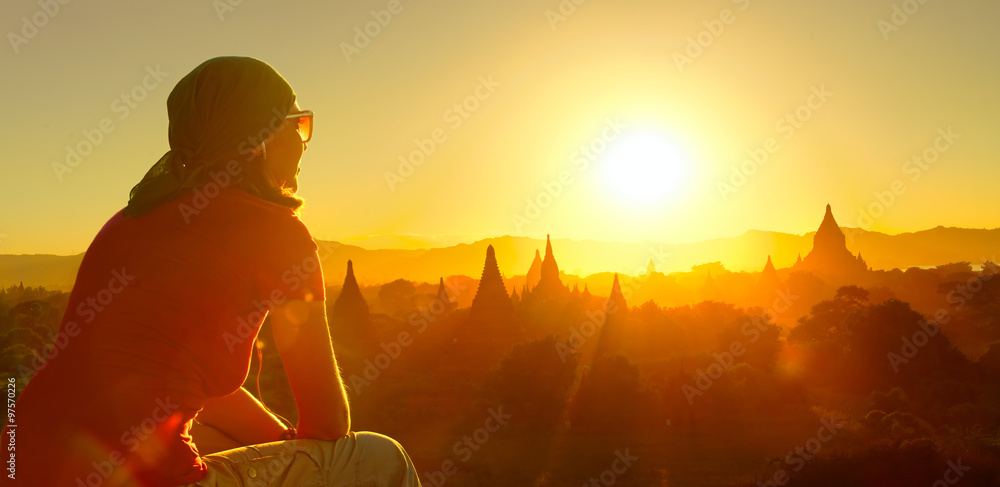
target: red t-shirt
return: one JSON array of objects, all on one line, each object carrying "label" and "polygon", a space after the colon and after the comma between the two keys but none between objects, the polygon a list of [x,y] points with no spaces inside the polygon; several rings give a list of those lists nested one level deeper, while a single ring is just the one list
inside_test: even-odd
[{"label": "red t-shirt", "polygon": [[[95,237],[82,262],[53,349],[43,367],[27,385],[16,403],[16,483],[5,473],[0,483],[37,486],[105,486],[114,484],[172,486],[198,481],[208,472],[189,433],[192,419],[208,398],[226,395],[239,388],[248,374],[253,346],[267,306],[291,299],[325,300],[324,284],[316,246],[307,228],[289,208],[260,199],[236,188],[217,189],[210,184],[135,218],[116,213]],[[7,425],[1,438],[8,444]]]}]

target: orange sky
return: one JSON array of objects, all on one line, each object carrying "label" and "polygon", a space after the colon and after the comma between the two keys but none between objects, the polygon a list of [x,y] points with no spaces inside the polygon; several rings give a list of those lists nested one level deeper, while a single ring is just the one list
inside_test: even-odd
[{"label": "orange sky", "polygon": [[[1000,32],[993,25],[1000,12],[997,1],[927,2],[910,14],[895,12],[893,1],[796,2],[792,0],[685,2],[591,0],[571,10],[561,1],[448,2],[435,0],[299,2],[244,2],[229,10],[220,2],[71,2],[50,16],[35,2],[7,2],[0,7],[8,44],[0,50],[4,116],[0,139],[6,155],[0,179],[0,253],[82,253],[103,223],[125,204],[130,189],[167,148],[165,100],[176,81],[201,61],[219,55],[249,55],[270,62],[294,85],[301,106],[316,111],[316,133],[302,162],[300,193],[308,202],[302,216],[316,237],[374,247],[442,245],[503,234],[601,240],[687,242],[763,229],[799,233],[814,230],[826,202],[834,205],[840,224],[894,233],[937,226],[998,227],[1000,194],[989,185],[1000,176],[1000,95]],[[107,118],[110,123],[95,149],[69,172],[53,169]],[[420,166],[400,168],[400,158],[412,158]],[[366,41],[358,32],[377,33]]]}]

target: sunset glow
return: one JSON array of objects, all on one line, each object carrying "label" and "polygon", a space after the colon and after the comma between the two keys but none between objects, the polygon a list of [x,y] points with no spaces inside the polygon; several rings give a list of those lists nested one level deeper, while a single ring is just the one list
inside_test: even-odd
[{"label": "sunset glow", "polygon": [[681,148],[678,143],[663,134],[652,131],[633,131],[616,140],[601,162],[602,177],[612,198],[626,203],[626,207],[632,211],[642,211],[658,207],[670,202],[680,202],[690,183],[690,173],[694,166],[694,162]]},{"label": "sunset glow", "polygon": [[[0,134],[10,162],[0,187],[5,202],[36,201],[32,210],[9,213],[0,223],[2,253],[81,253],[106,217],[121,208],[129,189],[167,148],[164,108],[169,90],[186,71],[211,55],[238,52],[266,58],[294,85],[301,107],[316,112],[316,131],[302,162],[300,193],[308,202],[302,216],[317,237],[374,248],[452,245],[503,234],[617,241],[689,242],[740,235],[753,229],[802,234],[812,229],[817,208],[833,203],[844,226],[894,233],[924,230],[941,224],[978,228],[1000,227],[995,211],[1000,194],[966,191],[967,181],[1000,179],[997,107],[995,59],[1000,48],[989,20],[996,17],[996,2],[922,6],[901,29],[884,31],[894,12],[891,3],[864,3],[845,8],[791,2],[591,2],[570,8],[519,0],[493,8],[449,2],[405,3],[384,28],[371,16],[387,6],[345,3],[264,4],[215,9],[212,3],[165,7],[152,16],[127,3],[115,8],[130,22],[119,22],[92,9],[68,6],[33,38],[3,52],[8,110],[21,115]],[[628,126],[622,138],[652,134],[651,149],[683,152],[679,178],[673,172],[637,174],[638,167],[605,173],[613,151],[632,152],[636,146],[611,141],[589,170],[576,173],[573,183],[528,225],[514,226],[510,218],[563,170],[576,171],[575,153],[601,137],[609,119]],[[732,192],[720,196],[719,183],[732,184],[735,171],[772,137],[778,148]],[[961,136],[914,180],[912,160],[934,146],[939,128]],[[274,19],[288,15],[299,8],[293,46],[259,37]],[[38,8],[35,3],[10,3],[5,16],[15,34]],[[876,195],[889,191],[895,179],[906,188],[881,212]],[[193,37],[175,38],[175,25],[185,25]],[[727,8],[732,19],[717,36],[721,15]],[[401,168],[401,160],[421,161],[419,165]],[[403,181],[387,184],[387,172]],[[819,100],[813,89],[832,94]],[[691,59],[679,66],[675,54]]]},{"label": "sunset glow", "polygon": [[0,376],[8,398],[2,487],[64,485],[283,485],[801,487],[1000,486],[1000,42],[1000,0],[796,0],[327,0],[162,2],[25,0],[0,5],[2,118],[0,129]]}]

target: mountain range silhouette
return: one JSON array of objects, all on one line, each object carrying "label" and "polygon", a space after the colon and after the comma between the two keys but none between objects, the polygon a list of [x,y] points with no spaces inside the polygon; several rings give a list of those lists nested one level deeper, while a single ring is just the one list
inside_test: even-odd
[{"label": "mountain range silhouette", "polygon": [[[832,260],[847,269],[885,269],[930,266],[963,261],[978,265],[987,259],[995,261],[995,252],[1000,246],[1000,229],[970,229],[939,226],[928,230],[892,235],[837,225],[829,206],[818,230],[801,235],[752,229],[737,237],[721,238],[692,243],[626,242],[562,239],[541,239],[506,235],[453,246],[425,249],[366,249],[333,241],[317,240],[326,280],[330,286],[342,282],[346,276],[344,264],[349,259],[361,270],[356,279],[363,285],[402,279],[429,283],[451,275],[480,276],[486,247],[492,246],[498,258],[499,271],[508,276],[526,276],[528,287],[533,288],[541,282],[543,261],[538,249],[558,245],[563,270],[579,276],[612,271],[636,276],[648,271],[651,264],[656,271],[666,273],[690,270],[694,266],[719,260],[728,270],[758,272],[769,255],[775,267],[786,268],[795,265],[816,268],[815,259]],[[0,286],[23,284],[65,290],[71,289],[83,254],[68,256],[42,255],[0,255]],[[554,260],[548,274],[560,272]],[[799,265],[795,263],[802,255],[806,256]],[[808,257],[814,249],[817,253],[814,258]]]}]

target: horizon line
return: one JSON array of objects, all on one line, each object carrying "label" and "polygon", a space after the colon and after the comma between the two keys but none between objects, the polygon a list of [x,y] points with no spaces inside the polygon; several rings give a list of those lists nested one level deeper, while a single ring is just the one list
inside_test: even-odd
[{"label": "horizon line", "polygon": [[[386,234],[369,234],[363,238],[353,237],[353,241],[349,239],[336,239],[324,238],[314,235],[313,239],[317,241],[330,242],[357,247],[367,251],[390,250],[428,250],[454,247],[460,245],[470,245],[487,240],[507,237],[540,240],[545,240],[551,233],[541,237],[507,234],[481,237],[470,241],[465,240],[437,246],[407,247],[384,247],[374,246],[370,247],[355,243],[360,240],[369,240],[386,237],[429,237],[438,238],[442,236],[459,234],[384,233]],[[759,232],[788,235],[798,237],[805,237],[811,234],[816,234],[816,229],[800,234],[774,230],[764,230],[752,228],[735,235],[715,237],[700,240],[668,242],[650,239],[636,240],[601,240],[590,238],[579,238],[560,236],[550,237],[554,240],[567,240],[575,242],[588,242],[631,244],[654,243],[668,245],[687,245],[711,241],[738,238],[752,232]],[[896,233],[889,233],[884,231],[868,230],[858,227],[837,225],[842,231],[846,230],[852,233],[859,232],[892,236],[920,233],[937,229],[975,230],[986,231],[1000,230],[1000,227],[963,227],[939,225],[921,230],[903,231]],[[80,252],[62,254],[52,253],[11,253],[1,252],[0,256],[39,256],[72,257],[86,253]]]}]

